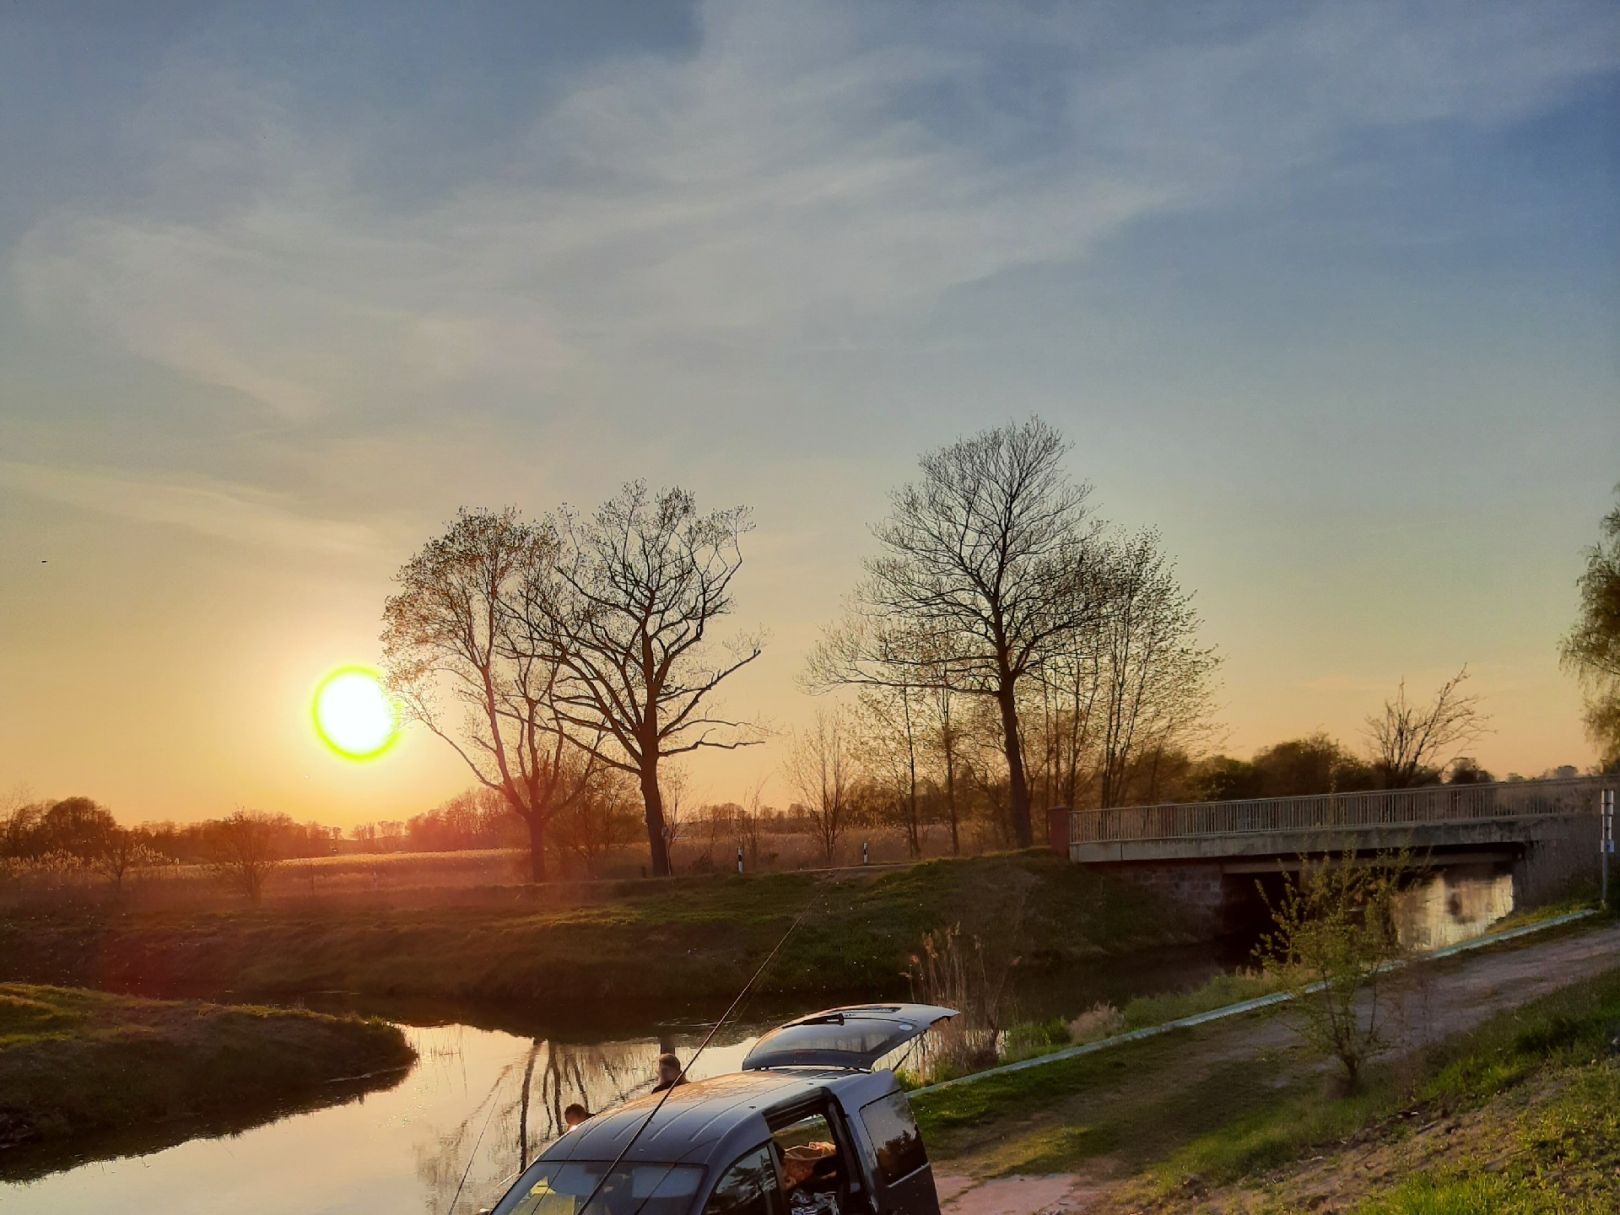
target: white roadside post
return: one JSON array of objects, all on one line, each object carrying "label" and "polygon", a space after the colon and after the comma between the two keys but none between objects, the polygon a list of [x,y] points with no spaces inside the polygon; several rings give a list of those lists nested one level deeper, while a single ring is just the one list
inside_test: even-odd
[{"label": "white roadside post", "polygon": [[1601,793],[1601,832],[1600,841],[1601,863],[1601,905],[1606,911],[1609,905],[1608,892],[1609,866],[1609,857],[1615,850],[1614,818],[1615,796],[1613,789],[1604,789]]}]

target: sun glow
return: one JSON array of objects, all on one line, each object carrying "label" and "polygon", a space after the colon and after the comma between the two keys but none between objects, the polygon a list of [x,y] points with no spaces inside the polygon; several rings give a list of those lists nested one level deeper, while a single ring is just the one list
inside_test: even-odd
[{"label": "sun glow", "polygon": [[377,672],[365,667],[349,666],[337,670],[325,677],[316,689],[313,706],[314,723],[317,734],[334,753],[346,759],[365,760],[376,758],[389,749],[400,735],[400,716],[397,704],[384,688]]}]

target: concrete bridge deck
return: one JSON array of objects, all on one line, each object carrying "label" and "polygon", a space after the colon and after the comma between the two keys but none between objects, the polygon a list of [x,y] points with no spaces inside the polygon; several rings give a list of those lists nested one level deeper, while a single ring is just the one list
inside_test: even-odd
[{"label": "concrete bridge deck", "polygon": [[1515,907],[1532,906],[1583,884],[1597,884],[1601,792],[1619,783],[1613,778],[1577,778],[1565,780],[1521,781],[1204,803],[1177,803],[1096,810],[1053,810],[1048,824],[1052,845],[1075,862],[1102,867],[1161,889],[1202,910],[1219,915],[1237,892],[1232,878],[1252,887],[1254,874],[1296,869],[1307,859],[1347,854],[1365,855],[1410,850],[1427,870],[1482,864],[1512,869]]}]

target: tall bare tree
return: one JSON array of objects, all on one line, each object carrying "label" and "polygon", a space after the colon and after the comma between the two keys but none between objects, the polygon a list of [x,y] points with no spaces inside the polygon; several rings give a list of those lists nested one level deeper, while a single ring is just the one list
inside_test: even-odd
[{"label": "tall bare tree", "polygon": [[888,686],[864,688],[860,698],[858,752],[863,765],[875,783],[877,798],[888,806],[884,816],[902,828],[911,858],[922,855],[922,829],[920,799],[920,770],[926,694],[923,688],[901,683]]},{"label": "tall bare tree", "polygon": [[1487,719],[1479,708],[1479,698],[1463,691],[1469,676],[1466,665],[1442,685],[1432,702],[1420,705],[1409,700],[1404,679],[1400,682],[1395,697],[1386,701],[1381,712],[1367,718],[1367,730],[1374,766],[1390,788],[1405,788],[1431,780],[1463,750],[1487,731]]},{"label": "tall bare tree", "polygon": [[[890,516],[875,529],[883,551],[869,562],[855,598],[855,620],[827,636],[811,667],[818,683],[893,684],[903,669],[906,683],[929,682],[994,700],[999,715],[1014,838],[1021,847],[1032,843],[1030,800],[1019,717],[1021,684],[1042,659],[1075,633],[1095,623],[1102,609],[1097,578],[1098,525],[1086,511],[1087,486],[1073,483],[1061,466],[1069,445],[1056,430],[1038,418],[989,430],[923,455],[919,479],[894,492]],[[891,643],[896,630],[920,642],[913,653]]]},{"label": "tall bare tree", "polygon": [[840,713],[824,711],[818,712],[814,725],[794,738],[785,766],[785,775],[802,797],[805,810],[813,822],[826,863],[833,864],[838,842],[850,825],[853,809],[854,766],[848,754],[844,725]]},{"label": "tall bare tree", "polygon": [[542,883],[547,877],[547,832],[554,817],[585,796],[595,773],[595,731],[572,720],[559,699],[564,669],[548,646],[533,644],[522,609],[521,588],[554,570],[559,556],[557,536],[510,510],[462,510],[444,533],[428,542],[396,575],[397,592],[385,602],[382,638],[388,685],[412,715],[458,754],[483,787],[495,791],[528,829],[531,880]]},{"label": "tall bare tree", "polygon": [[1105,680],[1101,698],[1100,767],[1100,806],[1111,807],[1124,803],[1130,774],[1136,757],[1185,740],[1185,735],[1199,724],[1208,707],[1211,677],[1218,662],[1214,652],[1197,644],[1198,617],[1189,594],[1179,584],[1156,531],[1148,530],[1126,538],[1113,547],[1108,603],[1101,630]]},{"label": "tall bare tree", "polygon": [[594,737],[588,745],[601,761],[637,776],[641,788],[653,874],[671,873],[659,764],[666,758],[707,748],[733,749],[760,741],[748,723],[721,716],[710,701],[721,682],[759,656],[762,650],[757,637],[736,639],[718,659],[710,628],[733,609],[731,584],[742,564],[740,539],[750,526],[744,507],[699,515],[692,494],[677,488],[655,492],[635,481],[588,517],[565,511],[554,528],[563,557],[524,584],[522,612],[537,653],[566,672],[556,699],[563,719]]}]

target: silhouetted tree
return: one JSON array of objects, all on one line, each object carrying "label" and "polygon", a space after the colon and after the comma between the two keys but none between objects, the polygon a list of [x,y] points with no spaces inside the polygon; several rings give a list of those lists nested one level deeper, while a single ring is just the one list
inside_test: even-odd
[{"label": "silhouetted tree", "polygon": [[207,825],[210,861],[209,866],[220,878],[243,894],[255,905],[261,902],[265,882],[281,861],[278,839],[280,824],[277,817],[257,812],[238,810],[223,819],[213,821]]},{"label": "silhouetted tree", "polygon": [[565,511],[555,528],[562,554],[524,584],[523,615],[536,656],[563,669],[556,699],[562,719],[592,736],[587,745],[599,760],[638,777],[654,875],[671,873],[660,773],[663,759],[707,748],[733,749],[760,741],[750,725],[717,714],[710,696],[727,677],[759,656],[762,647],[752,636],[734,642],[725,658],[714,660],[711,628],[734,607],[730,586],[742,563],[740,539],[750,526],[744,507],[699,515],[692,494],[678,488],[653,493],[636,481],[587,518]]},{"label": "silhouetted tree", "polygon": [[[386,601],[382,639],[389,686],[416,719],[452,747],[483,786],[497,793],[527,828],[532,881],[546,880],[546,836],[553,817],[585,795],[595,771],[595,732],[579,726],[561,706],[560,685],[567,672],[549,643],[535,643],[522,608],[522,587],[547,578],[559,559],[558,541],[552,529],[531,524],[510,508],[499,512],[462,510],[444,534],[429,541],[396,575],[397,592]],[[447,697],[454,708],[447,713],[440,700]]]},{"label": "silhouetted tree", "polygon": [[820,711],[812,727],[796,734],[785,767],[785,775],[803,799],[801,805],[812,823],[826,861],[830,866],[834,861],[838,842],[850,825],[853,812],[854,767],[848,754],[843,719],[837,712]]},{"label": "silhouetted tree", "polygon": [[1416,705],[1408,699],[1403,679],[1394,698],[1386,701],[1381,713],[1367,718],[1368,736],[1372,750],[1374,767],[1389,788],[1402,788],[1430,782],[1457,756],[1458,750],[1479,738],[1486,731],[1486,719],[1479,709],[1479,697],[1466,694],[1462,689],[1469,676],[1466,666],[1442,685],[1432,702]]},{"label": "silhouetted tree", "polygon": [[[816,683],[880,686],[927,683],[993,700],[998,710],[1013,836],[1021,847],[1032,843],[1029,785],[1024,761],[1019,699],[1022,683],[1042,659],[1099,618],[1103,601],[1097,585],[1098,527],[1084,508],[1089,487],[1073,483],[1061,467],[1068,446],[1057,431],[1037,418],[997,428],[925,454],[920,461],[921,477],[893,493],[890,516],[875,528],[883,552],[866,563],[866,575],[856,592],[853,619],[827,636],[811,665]],[[913,647],[894,644],[897,632],[916,642]]]},{"label": "silhouetted tree", "polygon": [[1198,618],[1189,594],[1178,583],[1156,532],[1145,531],[1112,546],[1108,556],[1107,607],[1100,620],[1103,690],[1097,706],[1103,718],[1096,742],[1100,752],[1100,806],[1109,807],[1125,803],[1134,759],[1143,752],[1162,755],[1165,749],[1182,741],[1205,720],[1217,658],[1212,650],[1197,645]]}]

